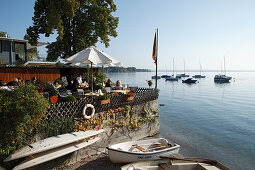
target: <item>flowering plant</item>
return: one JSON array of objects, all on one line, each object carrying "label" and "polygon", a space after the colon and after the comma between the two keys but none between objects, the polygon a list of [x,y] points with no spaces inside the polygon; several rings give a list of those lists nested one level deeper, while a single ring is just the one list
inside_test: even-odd
[{"label": "flowering plant", "polygon": [[99,100],[103,100],[110,99],[110,95],[108,94],[102,94],[104,95],[100,95],[98,98]]},{"label": "flowering plant", "polygon": [[152,80],[146,80],[149,86],[153,85],[152,84]]},{"label": "flowering plant", "polygon": [[127,92],[129,93],[125,94],[125,97],[131,97],[135,96],[134,92]]}]

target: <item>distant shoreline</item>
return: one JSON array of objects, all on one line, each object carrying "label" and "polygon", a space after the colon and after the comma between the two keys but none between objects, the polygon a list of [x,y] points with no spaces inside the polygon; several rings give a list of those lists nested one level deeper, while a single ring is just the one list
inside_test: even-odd
[{"label": "distant shoreline", "polygon": [[149,69],[138,69],[134,67],[125,67],[127,68],[123,67],[106,67],[105,69],[104,67],[104,72],[106,73],[110,73],[119,72],[117,73],[124,72],[153,72]]}]

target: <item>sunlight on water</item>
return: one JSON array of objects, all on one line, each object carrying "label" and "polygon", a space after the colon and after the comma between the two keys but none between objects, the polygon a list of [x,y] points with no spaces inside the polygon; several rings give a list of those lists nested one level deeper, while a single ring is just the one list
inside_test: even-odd
[{"label": "sunlight on water", "polygon": [[[172,140],[181,145],[180,153],[186,156],[206,157],[212,159],[216,159],[229,166],[233,169],[254,169],[255,165],[255,77],[255,72],[232,72],[227,74],[234,78],[230,83],[220,84],[214,83],[213,78],[216,73],[212,73],[208,72],[205,79],[198,80],[200,83],[188,85],[180,82],[167,82],[163,79],[158,80],[158,87],[160,90],[159,102],[166,105],[160,108],[160,120],[161,126],[160,135]],[[148,87],[146,80],[150,80],[153,73],[113,73],[108,75],[114,82],[119,79],[123,84],[127,84],[135,86]],[[194,75],[195,73],[188,73]]]}]

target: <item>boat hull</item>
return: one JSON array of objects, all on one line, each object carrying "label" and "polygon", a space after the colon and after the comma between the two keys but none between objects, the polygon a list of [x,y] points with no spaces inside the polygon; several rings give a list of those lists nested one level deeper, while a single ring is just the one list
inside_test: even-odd
[{"label": "boat hull", "polygon": [[193,76],[193,78],[205,78],[207,76],[200,75],[197,75]]},{"label": "boat hull", "polygon": [[97,131],[95,130],[84,131],[76,132],[69,133],[56,136],[55,136],[41,140],[30,145],[30,146],[34,147],[33,148],[26,146],[17,151],[13,154],[6,158],[4,161],[5,162],[21,158],[31,155],[33,155],[42,152],[59,147],[65,145],[87,138],[97,135],[103,132],[104,130],[102,129]]},{"label": "boat hull", "polygon": [[56,148],[43,152],[36,154],[29,158],[25,160],[15,167],[14,168],[13,170],[19,170],[29,168],[43,163],[60,157],[76,151],[92,144],[101,139],[97,137],[95,139],[91,139],[87,141],[80,141],[76,142],[66,145]]},{"label": "boat hull", "polygon": [[[168,159],[164,159],[149,161],[139,162],[125,165],[121,167],[121,170],[157,170],[162,169],[181,170],[229,170],[231,169],[217,161],[200,158],[186,158],[182,159],[174,158],[170,158]],[[163,169],[161,165],[165,166],[164,167]]]},{"label": "boat hull", "polygon": [[[160,159],[160,156],[170,156],[178,153],[180,148],[180,145],[176,144],[174,144],[174,146],[160,150],[156,151],[146,152],[134,152],[128,151],[122,148],[128,148],[132,146],[133,145],[137,144],[142,146],[147,144],[160,141],[160,140],[155,139],[153,140],[148,140],[138,141],[126,142],[119,144],[114,145],[110,147],[108,147],[108,154],[111,161],[115,163],[121,163],[138,162],[143,161]],[[164,138],[158,138],[162,140]],[[167,144],[171,145],[170,143]]]}]

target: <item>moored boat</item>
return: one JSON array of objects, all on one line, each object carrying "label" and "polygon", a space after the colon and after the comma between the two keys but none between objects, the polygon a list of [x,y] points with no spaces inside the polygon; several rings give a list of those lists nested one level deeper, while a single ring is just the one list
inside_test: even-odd
[{"label": "moored boat", "polygon": [[169,81],[178,81],[178,78],[177,78],[173,76],[169,76],[164,80]]},{"label": "moored boat", "polygon": [[169,77],[169,75],[162,75],[161,78],[165,78]]},{"label": "moored boat", "polygon": [[214,80],[216,82],[230,82],[228,81],[232,79],[233,78],[225,75],[219,74],[220,75],[215,75]]},{"label": "moored boat", "polygon": [[197,81],[197,80],[190,78],[189,78],[185,80],[182,80],[182,83],[196,83]]},{"label": "moored boat", "polygon": [[168,156],[172,155],[177,154],[180,148],[180,145],[173,143],[168,142],[166,139],[162,138],[155,138],[157,139],[152,139],[137,141],[125,142],[113,145],[109,147],[108,148],[108,154],[111,161],[115,163],[123,163],[136,162],[148,160],[154,160],[159,159],[159,156]]},{"label": "moored boat", "polygon": [[156,76],[152,76],[152,79],[156,79],[156,78],[157,77],[157,79],[162,79],[161,78],[161,76]]},{"label": "moored boat", "polygon": [[231,169],[219,162],[214,160],[210,160],[201,158],[183,158],[185,159],[178,158],[168,157],[170,158],[166,158],[159,160],[147,161],[134,163],[128,164],[121,167],[121,170],[162,170],[160,169],[167,170],[229,170]]}]

